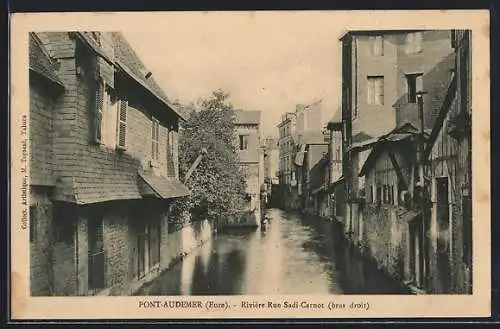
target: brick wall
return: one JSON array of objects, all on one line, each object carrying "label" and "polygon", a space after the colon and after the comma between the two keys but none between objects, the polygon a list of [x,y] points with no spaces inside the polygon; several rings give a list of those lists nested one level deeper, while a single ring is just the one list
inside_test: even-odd
[{"label": "brick wall", "polygon": [[52,214],[52,203],[49,198],[50,196],[47,191],[41,188],[32,187],[30,193],[30,206],[35,207],[35,211],[33,214],[37,218],[30,218],[30,226],[32,224],[35,232],[33,241],[30,242],[30,291],[33,296],[45,295],[46,296],[51,294],[52,286],[52,277],[50,241]]},{"label": "brick wall", "polygon": [[30,178],[31,184],[44,185],[53,176],[52,142],[51,129],[52,131],[52,121],[53,103],[51,95],[37,83],[30,83],[30,114],[29,118],[30,138]]},{"label": "brick wall", "polygon": [[104,243],[104,248],[106,263],[106,286],[111,288],[111,295],[116,290],[120,291],[130,278],[129,268],[130,270],[129,262],[131,258],[129,244],[134,243],[130,240],[128,219],[123,214],[115,212],[108,212],[105,216],[103,223]]}]

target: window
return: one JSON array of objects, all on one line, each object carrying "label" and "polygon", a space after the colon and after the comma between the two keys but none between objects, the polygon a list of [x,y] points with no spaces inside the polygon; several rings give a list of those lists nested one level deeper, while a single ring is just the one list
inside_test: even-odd
[{"label": "window", "polygon": [[422,52],[422,45],[423,37],[422,32],[411,32],[413,33],[408,33],[406,36],[406,40],[405,53],[408,54],[414,54]]},{"label": "window", "polygon": [[381,203],[382,199],[381,201],[382,193],[382,189],[381,185],[377,185],[376,196],[376,203]]},{"label": "window", "polygon": [[127,123],[128,101],[124,100],[120,100],[119,102],[118,119],[117,140],[117,145],[119,149],[125,149],[126,147],[126,139]]},{"label": "window", "polygon": [[383,105],[384,103],[384,77],[382,76],[370,76],[367,78],[368,86],[368,95],[367,93],[368,98],[367,100],[368,104],[373,105]]},{"label": "window", "polygon": [[242,150],[247,150],[248,148],[248,142],[249,136],[247,135],[239,135],[239,149]]},{"label": "window", "polygon": [[380,36],[373,36],[369,37],[369,50],[371,55],[376,56],[383,56],[384,54],[384,40],[383,36],[379,35]]},{"label": "window", "polygon": [[96,143],[100,143],[102,139],[102,122],[103,112],[105,97],[105,86],[103,80],[99,79],[95,87],[94,94],[94,98],[95,102],[93,105],[94,114],[93,119],[93,141]]},{"label": "window", "polygon": [[170,128],[167,133],[167,153],[166,151],[167,157],[167,176],[171,177],[175,176],[174,155],[174,131]]},{"label": "window", "polygon": [[408,104],[409,103],[416,103],[417,101],[417,95],[418,93],[423,91],[423,75],[419,73],[420,74],[410,74],[406,75],[407,85]]},{"label": "window", "polygon": [[37,242],[37,223],[38,225],[36,206],[30,206],[29,209],[29,224],[30,242]]},{"label": "window", "polygon": [[152,138],[151,151],[151,155],[153,160],[158,160],[159,158],[159,121],[153,117],[152,122]]},{"label": "window", "polygon": [[388,198],[387,191],[388,193],[387,185],[384,184],[382,187],[383,190],[382,191],[383,194],[382,199],[382,203],[387,203]]}]

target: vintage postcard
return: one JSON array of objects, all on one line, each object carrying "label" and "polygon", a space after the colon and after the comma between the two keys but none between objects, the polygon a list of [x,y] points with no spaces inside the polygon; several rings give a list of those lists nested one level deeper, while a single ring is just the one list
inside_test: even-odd
[{"label": "vintage postcard", "polygon": [[490,315],[490,126],[489,11],[324,11],[53,13],[14,14],[11,18],[11,270],[11,319],[169,319],[252,318],[485,317]]}]

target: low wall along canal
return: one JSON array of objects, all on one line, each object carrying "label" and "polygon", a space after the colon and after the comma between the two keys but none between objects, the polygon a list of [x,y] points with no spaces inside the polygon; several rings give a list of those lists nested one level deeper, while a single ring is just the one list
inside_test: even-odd
[{"label": "low wall along canal", "polygon": [[[167,270],[137,291],[135,295],[227,295],[250,294],[408,294],[404,287],[379,270],[375,264],[362,257],[355,246],[347,242],[338,224],[327,220],[296,213],[290,213],[275,209],[270,209],[265,212],[270,219],[270,223],[257,229],[236,229],[220,231],[214,234],[213,239],[203,239],[204,243],[198,248],[198,238],[188,229],[178,234],[183,249],[171,251],[167,258],[175,259],[175,255],[190,253],[179,262],[172,263]],[[204,233],[208,237],[209,226],[205,226]],[[172,244],[177,245],[176,238],[172,238]]]}]

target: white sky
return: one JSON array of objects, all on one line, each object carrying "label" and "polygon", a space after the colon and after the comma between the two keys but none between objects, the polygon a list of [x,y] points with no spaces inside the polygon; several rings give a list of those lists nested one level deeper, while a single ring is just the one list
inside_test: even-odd
[{"label": "white sky", "polygon": [[277,125],[283,112],[295,110],[295,104],[312,102],[320,98],[324,101],[323,118],[328,121],[334,114],[340,102],[340,49],[338,38],[342,32],[341,26],[332,13],[279,13],[225,13],[221,12],[193,13],[172,13],[162,16],[162,20],[147,24],[130,26],[123,29],[123,33],[144,63],[153,73],[154,78],[170,98],[177,98],[183,103],[194,101],[218,88],[222,88],[231,94],[230,99],[234,106],[242,109],[262,111],[262,130],[264,135],[277,135]]}]

